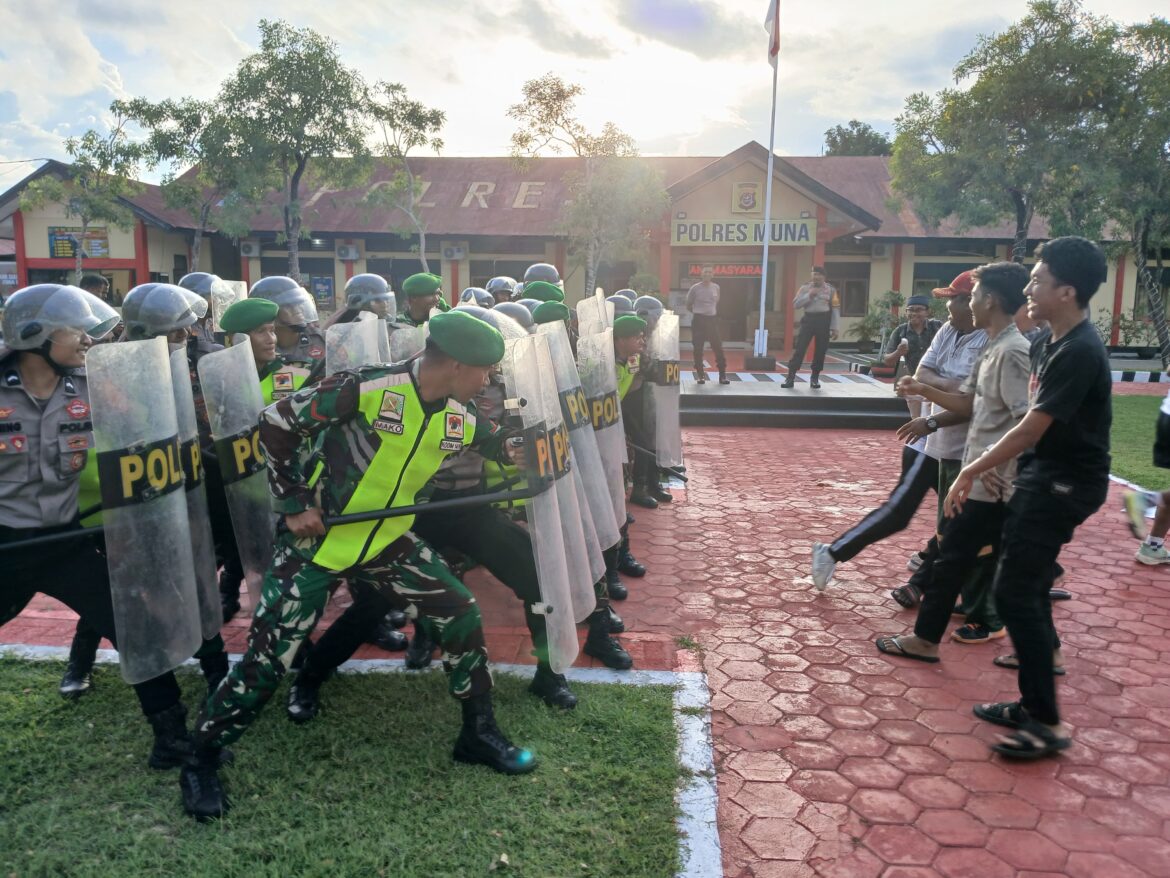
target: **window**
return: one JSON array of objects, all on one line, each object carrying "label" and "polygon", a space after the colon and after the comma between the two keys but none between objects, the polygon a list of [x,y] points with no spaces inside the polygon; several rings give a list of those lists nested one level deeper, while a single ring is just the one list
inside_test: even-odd
[{"label": "window", "polygon": [[847,279],[841,282],[841,317],[858,317],[863,316],[868,312],[869,302],[868,280],[862,279]]}]

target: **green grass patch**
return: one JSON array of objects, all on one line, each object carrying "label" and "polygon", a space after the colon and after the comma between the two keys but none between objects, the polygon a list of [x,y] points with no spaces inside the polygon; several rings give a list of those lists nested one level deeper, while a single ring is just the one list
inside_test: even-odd
[{"label": "green grass patch", "polygon": [[[285,719],[283,686],[260,719],[235,747],[236,765],[221,772],[235,808],[223,821],[200,825],[181,813],[176,770],[161,773],[145,766],[151,738],[131,690],[112,665],[98,668],[96,690],[73,705],[56,694],[62,664],[0,659],[0,876],[205,876],[209,878],[313,876],[573,876],[672,876],[679,866],[674,791],[683,773],[676,760],[671,688],[574,684],[581,701],[575,712],[554,712],[525,692],[526,680],[497,674],[496,709],[501,726],[518,743],[534,750],[543,764],[531,775],[511,779],[481,767],[458,766],[449,758],[460,715],[440,673],[341,675],[323,689],[323,713],[304,727]],[[204,690],[198,675],[181,673],[185,702],[193,706]]]},{"label": "green grass patch", "polygon": [[1155,467],[1151,459],[1159,408],[1163,400],[1163,396],[1113,396],[1113,422],[1111,434],[1112,474],[1152,490],[1164,490],[1170,486],[1170,471]]}]

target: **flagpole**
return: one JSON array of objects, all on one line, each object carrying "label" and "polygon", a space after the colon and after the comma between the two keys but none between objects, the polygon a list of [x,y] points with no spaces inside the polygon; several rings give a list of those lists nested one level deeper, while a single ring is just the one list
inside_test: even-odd
[{"label": "flagpole", "polygon": [[765,328],[765,310],[768,270],[771,216],[771,204],[774,162],[775,121],[776,115],[778,72],[778,53],[773,64],[772,102],[769,132],[769,138],[764,217],[764,236],[759,305],[759,323],[755,341],[755,357],[767,357],[767,332]]}]

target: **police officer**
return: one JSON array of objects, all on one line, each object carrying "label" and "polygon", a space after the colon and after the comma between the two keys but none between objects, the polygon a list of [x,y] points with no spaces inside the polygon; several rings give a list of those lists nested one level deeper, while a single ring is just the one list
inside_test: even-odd
[{"label": "police officer", "polygon": [[395,296],[385,279],[379,275],[368,273],[362,273],[354,276],[347,281],[344,289],[345,307],[329,320],[328,325],[353,322],[361,311],[368,311],[380,319],[393,320],[397,312]]},{"label": "police officer", "polygon": [[523,328],[531,332],[535,324],[532,311],[531,311],[519,302],[504,302],[495,306],[492,310],[503,314],[514,320]]},{"label": "police officer", "polygon": [[275,323],[278,353],[320,362],[323,370],[325,354],[325,341],[318,326],[318,314],[312,296],[292,278],[283,276],[265,277],[253,285],[249,293],[249,298],[267,299],[278,305],[279,313]]},{"label": "police officer", "polygon": [[[189,333],[194,337],[209,344],[218,344],[219,340],[215,337],[214,326],[216,319],[217,298],[222,301],[231,298],[231,290],[217,275],[205,272],[190,272],[178,280],[178,286],[197,294],[207,302],[207,313],[197,321],[198,332]],[[207,352],[221,349],[216,347]]]},{"label": "police officer", "polygon": [[473,304],[485,309],[489,309],[493,307],[496,302],[495,298],[486,289],[478,287],[468,287],[463,290],[460,295],[460,302]]},{"label": "police officer", "polygon": [[489,280],[485,287],[486,291],[491,294],[496,304],[507,303],[513,301],[513,297],[516,291],[517,283],[513,278],[506,276],[497,276]]},{"label": "police officer", "polygon": [[[70,285],[46,284],[23,288],[8,298],[1,320],[5,347],[0,349],[0,547],[77,531],[79,479],[94,446],[87,385],[83,370],[86,353],[95,341],[110,332],[119,319],[115,311],[95,296]],[[102,636],[117,644],[108,570],[98,539],[67,537],[50,542],[0,550],[0,627],[18,615],[38,591],[56,598],[84,619]],[[142,710],[154,730],[154,743],[147,763],[160,769],[175,767],[192,752],[186,726],[186,713],[174,675],[169,672],[134,686]]]},{"label": "police officer", "polygon": [[439,306],[442,301],[442,277],[427,273],[419,273],[409,277],[403,282],[402,289],[407,305],[398,318],[398,322],[411,326],[421,326],[428,321],[432,309]]},{"label": "police officer", "polygon": [[[217,775],[218,749],[242,735],[274,691],[322,615],[329,596],[343,577],[353,587],[393,592],[437,636],[443,646],[451,694],[462,702],[463,726],[454,749],[455,760],[486,765],[508,774],[526,773],[537,766],[533,755],[512,745],[495,724],[490,693],[492,685],[478,608],[474,599],[426,542],[411,532],[412,517],[404,516],[325,527],[323,508],[334,514],[369,513],[414,504],[416,488],[432,477],[447,455],[474,444],[492,456],[504,452],[503,436],[465,406],[483,387],[489,370],[505,353],[499,331],[458,310],[431,319],[426,351],[416,360],[337,373],[315,388],[296,393],[261,412],[260,433],[276,507],[283,515],[272,560],[250,631],[247,652],[208,701],[195,727],[196,756],[183,769],[181,784],[184,808],[200,820],[223,815],[229,805]],[[305,475],[300,461],[310,446],[320,452],[321,477]]]},{"label": "police officer", "polygon": [[527,285],[533,282],[545,282],[563,289],[563,282],[556,267],[548,263],[535,263],[527,268],[523,278],[523,282],[526,296],[530,296]]}]

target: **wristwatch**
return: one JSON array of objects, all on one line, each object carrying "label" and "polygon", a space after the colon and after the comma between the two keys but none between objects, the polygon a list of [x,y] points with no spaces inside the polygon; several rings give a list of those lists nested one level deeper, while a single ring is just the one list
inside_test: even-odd
[{"label": "wristwatch", "polygon": [[934,416],[930,416],[925,419],[926,426],[932,434],[938,430],[940,425]]}]

